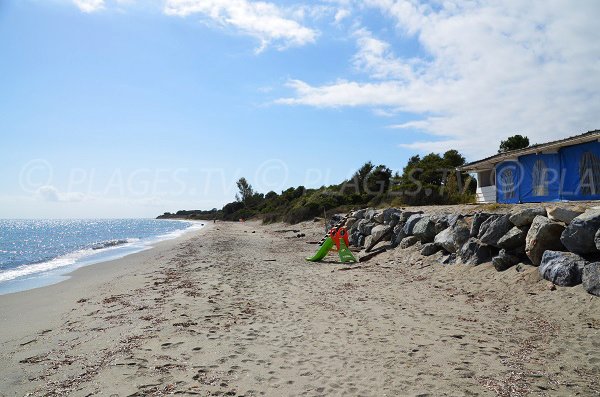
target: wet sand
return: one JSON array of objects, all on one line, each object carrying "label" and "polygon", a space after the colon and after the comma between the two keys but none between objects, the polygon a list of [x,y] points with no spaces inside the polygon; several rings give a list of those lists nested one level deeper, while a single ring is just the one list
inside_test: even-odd
[{"label": "wet sand", "polygon": [[[77,270],[71,279],[56,285],[0,297],[0,380],[0,395],[34,395],[163,395],[177,393],[186,395],[277,396],[513,396],[600,395],[600,298],[586,294],[581,287],[550,289],[547,282],[539,280],[536,268],[498,273],[489,264],[476,267],[441,265],[441,253],[424,259],[416,247],[389,251],[356,266],[338,264],[336,255],[318,264],[303,261],[318,248],[305,242],[319,240],[324,226],[314,223],[263,226],[254,222],[209,224],[205,229],[122,259]],[[307,237],[299,238],[281,229],[300,229]]]}]

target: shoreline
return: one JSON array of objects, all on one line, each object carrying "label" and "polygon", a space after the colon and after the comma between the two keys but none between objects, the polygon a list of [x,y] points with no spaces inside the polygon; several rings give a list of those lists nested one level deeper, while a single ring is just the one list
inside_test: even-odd
[{"label": "shoreline", "polygon": [[[192,225],[185,228],[137,242],[133,241],[112,247],[108,247],[101,249],[83,249],[67,253],[58,257],[39,263],[32,263],[24,266],[41,266],[61,259],[67,257],[79,254],[80,256],[71,263],[53,268],[49,270],[44,270],[38,273],[31,273],[12,279],[0,282],[0,297],[11,294],[54,285],[68,280],[75,271],[87,267],[117,260],[151,249],[158,244],[167,241],[173,240],[192,232],[202,229],[208,225],[208,221],[198,220],[172,220],[176,222],[186,222]],[[202,224],[203,226],[196,226],[193,224]]]},{"label": "shoreline", "polygon": [[96,394],[137,395],[180,394],[266,396],[296,395],[369,396],[394,395],[592,395],[599,392],[600,356],[597,339],[600,328],[600,302],[579,288],[548,289],[535,270],[496,272],[490,264],[476,266],[441,266],[437,256],[422,258],[417,247],[387,251],[371,260],[349,267],[332,255],[319,264],[303,260],[317,248],[305,242],[322,238],[322,225],[308,222],[293,226],[307,235],[302,238],[282,224],[262,225],[251,221],[243,223],[220,223],[149,250],[106,264],[78,269],[70,281],[0,298],[0,317],[7,326],[0,328],[0,375],[5,380],[0,386],[0,395]]}]

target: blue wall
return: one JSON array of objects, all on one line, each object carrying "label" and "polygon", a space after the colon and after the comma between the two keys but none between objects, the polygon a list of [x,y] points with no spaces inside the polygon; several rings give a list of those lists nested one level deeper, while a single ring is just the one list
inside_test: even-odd
[{"label": "blue wall", "polygon": [[574,145],[562,148],[555,154],[531,154],[518,157],[517,161],[506,161],[496,165],[496,176],[497,202],[502,203],[535,202],[541,202],[565,200],[600,200],[600,142],[594,141],[587,143]]}]

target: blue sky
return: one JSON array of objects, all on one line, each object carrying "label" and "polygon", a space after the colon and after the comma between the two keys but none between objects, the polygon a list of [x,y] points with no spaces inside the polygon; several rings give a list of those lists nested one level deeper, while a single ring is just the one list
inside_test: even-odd
[{"label": "blue sky", "polygon": [[410,155],[456,148],[472,160],[494,153],[500,140],[517,132],[527,135],[536,143],[599,128],[600,48],[595,21],[600,17],[600,3],[593,1],[517,2],[432,2],[377,0],[360,1],[342,0],[261,2],[248,0],[11,0],[0,3],[0,130],[4,141],[0,151],[0,217],[96,217],[153,216],[168,210],[220,207],[235,197],[235,180],[244,175],[261,193],[301,185],[312,187],[339,182],[368,160],[400,170]]}]

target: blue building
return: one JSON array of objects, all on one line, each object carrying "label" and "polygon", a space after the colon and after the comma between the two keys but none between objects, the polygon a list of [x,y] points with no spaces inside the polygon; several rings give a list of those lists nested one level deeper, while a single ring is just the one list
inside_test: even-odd
[{"label": "blue building", "polygon": [[494,202],[503,203],[520,203],[587,200],[600,200],[600,130],[595,130],[577,136],[498,154],[460,167],[461,171],[477,174],[477,201],[484,203]]}]

